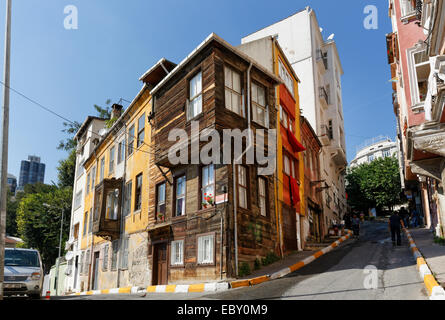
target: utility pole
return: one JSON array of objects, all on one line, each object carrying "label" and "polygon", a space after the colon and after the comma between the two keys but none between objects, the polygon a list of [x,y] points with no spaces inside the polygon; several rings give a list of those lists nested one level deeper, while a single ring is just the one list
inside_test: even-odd
[{"label": "utility pole", "polygon": [[9,120],[9,103],[10,71],[10,54],[11,32],[11,0],[6,0],[5,48],[4,63],[4,90],[2,114],[2,120],[1,141],[2,145],[0,157],[1,168],[0,173],[0,300],[3,300],[4,272],[5,237],[6,227],[6,214],[7,192],[7,175],[8,153],[8,142]]}]

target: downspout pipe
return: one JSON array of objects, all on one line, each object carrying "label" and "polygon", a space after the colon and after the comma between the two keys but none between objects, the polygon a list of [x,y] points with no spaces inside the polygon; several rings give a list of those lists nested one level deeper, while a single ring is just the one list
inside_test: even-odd
[{"label": "downspout pipe", "polygon": [[237,220],[237,200],[236,177],[236,173],[235,164],[242,159],[242,158],[252,146],[251,131],[251,111],[250,113],[251,105],[250,99],[251,83],[250,74],[253,65],[251,61],[247,73],[247,104],[248,126],[249,131],[248,136],[248,145],[246,149],[240,156],[240,157],[235,160],[232,166],[233,184],[233,192],[234,200],[233,204],[234,210],[234,239],[235,245],[234,243],[235,249],[235,273],[238,277],[238,243]]}]

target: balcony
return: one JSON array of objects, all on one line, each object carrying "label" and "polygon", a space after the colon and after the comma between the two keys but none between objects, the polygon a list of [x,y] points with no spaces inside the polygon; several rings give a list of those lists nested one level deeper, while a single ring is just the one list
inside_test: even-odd
[{"label": "balcony", "polygon": [[331,142],[333,139],[333,129],[326,125],[322,125],[321,128],[321,134],[319,137],[320,141],[322,142],[323,146],[327,146],[331,144]]},{"label": "balcony", "polygon": [[386,36],[387,49],[388,63],[390,65],[399,61],[399,55],[398,40],[397,33],[391,33]]},{"label": "balcony", "polygon": [[116,179],[105,179],[95,188],[94,209],[93,224],[92,231],[95,236],[106,238],[111,238],[111,240],[115,240],[119,238],[120,230],[120,225],[122,193],[122,179]]},{"label": "balcony", "polygon": [[326,110],[329,105],[329,97],[327,92],[325,88],[323,87],[319,87],[319,97],[322,105]]}]

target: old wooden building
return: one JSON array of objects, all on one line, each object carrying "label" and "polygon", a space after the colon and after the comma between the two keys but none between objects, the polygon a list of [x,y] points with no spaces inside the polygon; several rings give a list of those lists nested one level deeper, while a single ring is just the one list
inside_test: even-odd
[{"label": "old wooden building", "polygon": [[[276,124],[275,87],[282,82],[269,71],[216,35],[212,34],[203,42],[157,85],[151,92],[153,99],[153,108],[150,117],[154,157],[150,160],[150,178],[152,182],[149,190],[148,259],[152,269],[152,284],[182,283],[217,280],[236,276],[240,267],[248,263],[252,269],[255,259],[259,260],[272,252],[278,255],[277,224],[274,203],[275,175],[259,175],[257,161],[248,164],[246,154],[261,147],[256,133],[262,128],[267,154],[271,155],[277,150],[268,150],[268,133],[274,131]],[[250,127],[254,134],[252,139],[244,139],[242,144],[244,153],[239,164],[234,164],[235,149],[231,138],[229,146],[223,144],[224,130],[231,129],[245,130]],[[175,129],[183,129],[186,134],[186,163],[172,163],[168,153],[178,142],[178,136],[169,137]],[[202,161],[197,152],[203,151],[207,143],[217,138],[220,150],[210,150],[211,162]],[[219,136],[203,137],[209,129],[215,129]],[[201,143],[198,139],[194,132],[199,132]],[[223,151],[232,150],[228,156]]]}]

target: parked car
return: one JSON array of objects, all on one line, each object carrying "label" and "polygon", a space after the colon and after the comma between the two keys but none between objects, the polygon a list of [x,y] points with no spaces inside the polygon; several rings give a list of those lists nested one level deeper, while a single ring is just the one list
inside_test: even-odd
[{"label": "parked car", "polygon": [[41,258],[39,253],[36,249],[5,248],[4,279],[4,296],[17,296],[26,295],[33,299],[40,299],[41,297],[43,284],[43,270]]}]

